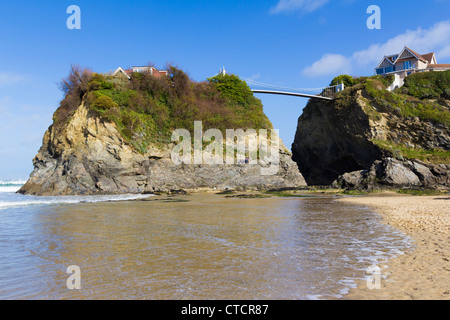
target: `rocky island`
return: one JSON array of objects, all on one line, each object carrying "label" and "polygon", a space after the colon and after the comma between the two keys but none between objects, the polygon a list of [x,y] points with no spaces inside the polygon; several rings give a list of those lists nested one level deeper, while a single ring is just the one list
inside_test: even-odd
[{"label": "rocky island", "polygon": [[347,89],[338,93],[333,101],[310,100],[299,119],[295,140],[292,146],[293,157],[308,185],[331,185],[337,188],[358,189],[368,190],[389,188],[432,189],[447,189],[450,184],[450,71],[442,72],[427,72],[412,74],[405,78],[405,85],[392,91],[388,90],[394,77],[374,76],[370,77],[354,78],[344,75],[333,80],[332,84],[344,82]]}]

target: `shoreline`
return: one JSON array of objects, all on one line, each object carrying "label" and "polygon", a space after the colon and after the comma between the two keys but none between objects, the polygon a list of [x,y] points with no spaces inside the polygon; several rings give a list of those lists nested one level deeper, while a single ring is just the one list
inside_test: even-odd
[{"label": "shoreline", "polygon": [[450,249],[449,245],[450,235],[450,196],[446,195],[434,196],[409,196],[386,193],[359,197],[347,197],[338,200],[344,202],[365,205],[373,209],[382,218],[381,222],[385,223],[399,230],[412,239],[414,248],[389,260],[386,264],[380,264],[381,274],[380,289],[369,289],[366,280],[359,281],[356,288],[351,289],[348,294],[344,296],[341,300],[450,300]]},{"label": "shoreline", "polygon": [[[445,194],[428,196],[402,195],[394,192],[386,191],[354,196],[343,194],[337,190],[316,190],[278,191],[266,192],[254,190],[239,191],[233,190],[224,191],[205,188],[201,190],[174,190],[170,193],[150,194],[144,198],[131,200],[138,201],[186,202],[190,200],[188,195],[219,195],[224,198],[269,198],[312,197],[335,196],[337,201],[361,205],[368,207],[381,217],[380,221],[402,232],[412,240],[413,248],[378,265],[381,269],[381,288],[369,290],[366,280],[359,280],[356,287],[349,290],[340,300],[450,300],[450,239],[450,196]],[[370,275],[362,273],[361,279]]]}]

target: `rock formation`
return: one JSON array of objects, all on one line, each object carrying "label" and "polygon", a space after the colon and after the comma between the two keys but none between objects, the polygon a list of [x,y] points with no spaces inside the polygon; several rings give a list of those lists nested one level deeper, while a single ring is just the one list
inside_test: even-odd
[{"label": "rock formation", "polygon": [[43,137],[43,144],[33,161],[34,169],[28,181],[18,192],[25,194],[44,195],[116,194],[123,193],[141,193],[164,192],[181,189],[215,188],[219,190],[230,189],[263,189],[294,188],[307,185],[291,158],[291,153],[280,143],[280,166],[276,175],[260,175],[260,165],[174,165],[169,154],[174,145],[168,145],[161,149],[150,145],[144,154],[137,151],[123,139],[115,124],[104,120],[82,103],[62,130],[56,130],[51,125]]},{"label": "rock formation", "polygon": [[[400,188],[448,188],[450,184],[450,103],[449,99],[450,87],[449,79],[450,72],[443,72],[438,75],[432,73],[409,76],[404,88],[397,89],[393,92],[386,91],[386,79],[375,77],[356,80],[354,85],[337,94],[336,99],[332,101],[312,100],[308,103],[299,119],[295,140],[292,146],[293,158],[296,162],[308,185],[332,185],[336,187],[355,188],[391,187]],[[431,76],[440,78],[438,84],[432,83]]]}]

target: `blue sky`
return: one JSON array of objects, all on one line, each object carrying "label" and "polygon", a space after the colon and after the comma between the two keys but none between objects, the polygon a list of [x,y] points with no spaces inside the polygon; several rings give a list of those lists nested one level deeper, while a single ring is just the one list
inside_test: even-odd
[{"label": "blue sky", "polygon": [[[166,63],[173,63],[188,73],[193,80],[202,81],[216,73],[223,65],[230,72],[265,83],[293,87],[320,87],[328,85],[334,76],[344,73],[355,75],[372,75],[374,68],[384,55],[399,52],[406,44],[419,53],[436,52],[438,63],[450,63],[450,0],[419,1],[301,0],[202,1],[198,0],[182,1],[30,1],[3,1],[0,5],[0,179],[26,179],[33,168],[32,160],[41,145],[44,132],[51,123],[52,115],[62,97],[56,83],[67,75],[71,64],[78,64],[98,72],[107,72],[121,66],[146,65],[149,61],[162,68]],[[265,95],[257,95],[262,101],[266,113],[288,148],[293,142],[297,121],[307,100],[302,98]],[[365,24],[370,15],[366,13],[368,6],[375,4],[381,8],[381,30],[369,30]],[[65,11],[72,4],[81,8],[81,30],[69,30],[65,24],[70,15]]]}]

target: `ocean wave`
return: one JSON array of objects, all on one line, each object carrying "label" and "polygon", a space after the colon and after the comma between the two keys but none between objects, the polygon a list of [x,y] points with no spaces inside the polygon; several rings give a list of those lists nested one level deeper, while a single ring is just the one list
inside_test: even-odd
[{"label": "ocean wave", "polygon": [[13,193],[17,192],[20,189],[21,185],[7,185],[9,186],[0,185],[0,193],[12,192]]},{"label": "ocean wave", "polygon": [[30,196],[18,195],[19,198],[9,201],[0,201],[0,210],[2,209],[14,207],[20,207],[32,205],[42,205],[65,204],[88,203],[102,202],[115,201],[121,201],[134,200],[144,198],[151,196],[152,195],[134,194],[125,194],[121,195],[109,195],[87,196],[58,196],[44,197]]},{"label": "ocean wave", "polygon": [[0,186],[21,186],[27,182],[26,180],[9,180],[11,181],[0,180]]},{"label": "ocean wave", "polygon": [[14,193],[18,191],[26,182],[26,180],[0,180],[0,193]]}]

